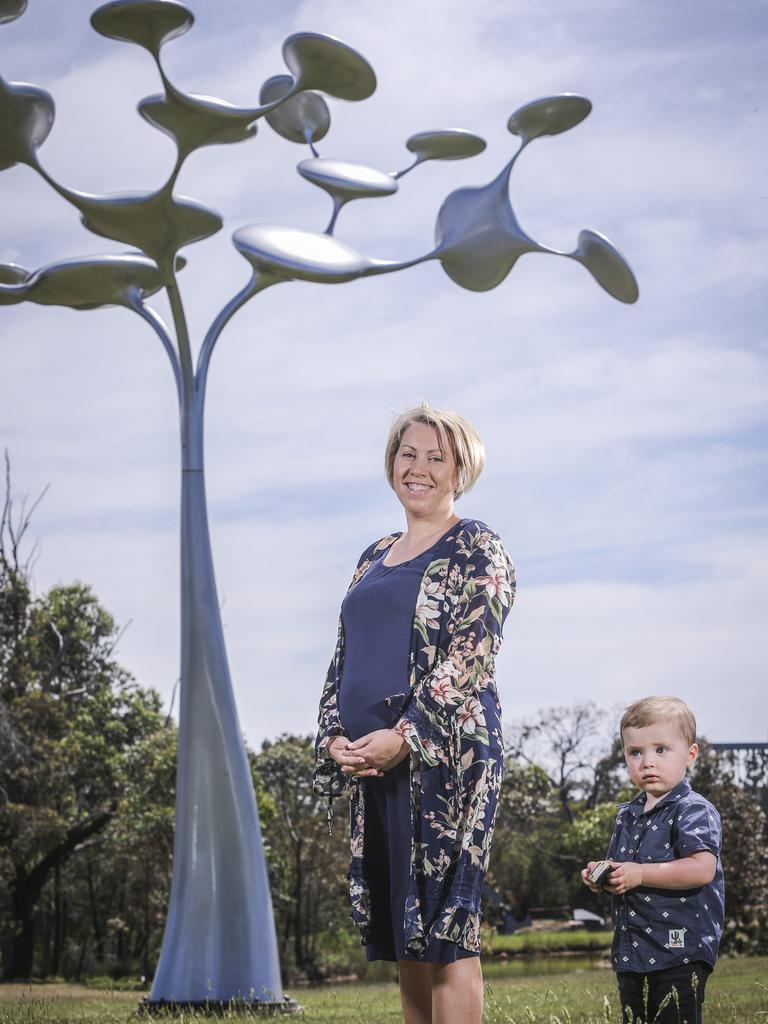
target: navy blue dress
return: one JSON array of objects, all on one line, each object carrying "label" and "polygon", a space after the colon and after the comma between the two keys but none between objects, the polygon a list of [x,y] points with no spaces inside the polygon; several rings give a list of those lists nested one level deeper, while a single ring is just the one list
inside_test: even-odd
[{"label": "navy blue dress", "polygon": [[[352,740],[378,729],[392,728],[397,720],[399,701],[388,704],[386,698],[408,691],[408,661],[412,627],[422,577],[429,563],[448,554],[448,531],[431,548],[407,562],[392,566],[384,565],[383,555],[348,593],[342,605],[345,652],[339,692],[339,717]],[[411,843],[409,758],[405,759],[381,778],[364,778],[365,820],[363,867],[371,898],[371,926],[366,951],[367,960],[406,960],[445,962],[476,955],[448,940],[432,939],[421,956],[405,955],[404,913],[409,881]]]}]

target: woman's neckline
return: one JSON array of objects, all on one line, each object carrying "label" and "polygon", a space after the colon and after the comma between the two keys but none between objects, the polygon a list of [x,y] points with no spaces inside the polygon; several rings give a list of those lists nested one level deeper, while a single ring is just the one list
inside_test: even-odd
[{"label": "woman's neckline", "polygon": [[[392,545],[387,550],[382,557],[381,562],[382,566],[386,568],[394,568],[411,563],[433,549],[451,533],[454,529],[458,527],[465,521],[462,517],[450,527],[430,545],[410,558],[403,561],[392,564],[386,563],[386,558],[391,550]],[[397,539],[402,535],[401,531]]]}]

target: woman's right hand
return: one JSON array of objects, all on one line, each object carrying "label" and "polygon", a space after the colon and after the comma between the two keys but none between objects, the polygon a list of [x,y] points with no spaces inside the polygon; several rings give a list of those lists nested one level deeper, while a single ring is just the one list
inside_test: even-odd
[{"label": "woman's right hand", "polygon": [[350,769],[345,774],[358,777],[372,776],[377,777],[382,777],[384,773],[376,768],[366,767],[366,759],[355,751],[347,750],[350,742],[346,737],[338,736],[333,738],[326,748],[329,755],[341,766]]}]

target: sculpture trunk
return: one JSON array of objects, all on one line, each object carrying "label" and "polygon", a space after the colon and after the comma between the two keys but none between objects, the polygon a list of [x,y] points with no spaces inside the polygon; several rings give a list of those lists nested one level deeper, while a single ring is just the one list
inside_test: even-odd
[{"label": "sculpture trunk", "polygon": [[215,582],[208,527],[202,455],[202,405],[192,387],[183,400],[182,425],[181,598],[181,676],[174,857],[170,904],[161,954],[149,999],[150,1003],[165,1001],[192,1002],[237,999],[276,1001],[283,1000],[276,937],[255,796],[232,691]]}]

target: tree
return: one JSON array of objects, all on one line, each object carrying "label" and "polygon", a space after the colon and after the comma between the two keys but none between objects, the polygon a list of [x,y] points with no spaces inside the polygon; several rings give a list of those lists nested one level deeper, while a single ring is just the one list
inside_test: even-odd
[{"label": "tree", "polygon": [[575,816],[574,801],[584,801],[587,807],[594,808],[602,801],[612,798],[619,788],[618,769],[623,763],[619,738],[606,741],[606,713],[591,703],[582,703],[567,707],[554,707],[539,712],[535,719],[514,724],[507,737],[507,756],[530,765],[536,765],[545,775],[560,804],[564,818],[572,824]]},{"label": "tree", "polygon": [[553,843],[561,824],[560,809],[545,771],[537,765],[524,763],[509,758],[506,763],[503,783],[498,804],[487,884],[501,896],[502,903],[495,914],[489,903],[486,911],[492,923],[501,924],[498,913],[510,909],[520,918],[525,917],[530,906],[550,901],[551,881],[558,873],[552,864]]},{"label": "tree", "polygon": [[4,928],[3,977],[26,977],[32,973],[35,941],[34,912],[46,882],[77,851],[104,830],[114,816],[120,789],[120,763],[127,750],[161,725],[159,695],[140,688],[112,657],[118,636],[115,623],[84,583],[54,587],[40,599],[33,599],[28,577],[29,561],[22,561],[21,546],[33,508],[14,519],[7,458],[7,490],[0,526],[0,728],[4,740],[0,756],[0,843],[5,890],[0,905],[10,927]]},{"label": "tree", "polygon": [[259,753],[253,756],[254,773],[274,807],[274,826],[269,830],[267,852],[283,968],[291,964],[311,978],[322,976],[324,955],[337,949],[359,944],[357,935],[351,927],[345,876],[349,865],[349,855],[346,820],[329,837],[327,823],[327,802],[315,794],[312,787],[314,753],[312,737],[284,734],[275,741],[265,741]]},{"label": "tree", "polygon": [[89,872],[88,884],[95,938],[97,942],[96,959],[104,962],[105,936],[113,937],[113,962],[123,971],[135,969],[148,979],[153,975],[159,952],[171,879],[177,742],[177,729],[167,719],[164,725],[143,737],[127,750],[119,765],[120,798],[115,815],[106,832],[93,873],[100,883],[100,895],[93,899],[94,883]]},{"label": "tree", "polygon": [[768,845],[766,841],[766,817],[760,805],[758,792],[738,785],[731,773],[727,760],[711,750],[702,741],[702,750],[690,777],[694,788],[712,802],[720,814],[722,827],[722,849],[721,858],[724,874],[726,902],[725,927],[721,947],[726,952],[760,954],[768,953]]},{"label": "tree", "polygon": [[7,797],[0,816],[0,839],[14,868],[10,892],[11,914],[16,927],[4,951],[5,977],[26,977],[32,973],[34,946],[33,912],[49,875],[109,824],[116,811],[120,786],[120,761],[128,749],[161,726],[160,699],[156,693],[139,688],[111,657],[117,628],[86,585],[57,586],[31,606],[28,624],[19,641],[11,672],[3,682],[2,702],[18,743],[13,771],[4,774],[1,785]]}]

